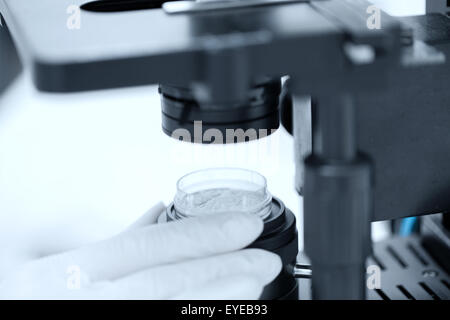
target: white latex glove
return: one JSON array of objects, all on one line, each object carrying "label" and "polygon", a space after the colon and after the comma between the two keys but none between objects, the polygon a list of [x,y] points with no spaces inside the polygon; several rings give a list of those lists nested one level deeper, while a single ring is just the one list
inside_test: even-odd
[{"label": "white latex glove", "polygon": [[28,262],[11,274],[5,276],[0,286],[0,298],[7,299],[255,299],[259,297],[264,286],[277,276],[281,268],[281,261],[277,255],[258,249],[242,249],[254,241],[262,233],[263,223],[257,216],[242,214],[231,214],[189,219],[161,224],[154,224],[164,208],[163,204],[158,204],[121,235],[74,250]]}]

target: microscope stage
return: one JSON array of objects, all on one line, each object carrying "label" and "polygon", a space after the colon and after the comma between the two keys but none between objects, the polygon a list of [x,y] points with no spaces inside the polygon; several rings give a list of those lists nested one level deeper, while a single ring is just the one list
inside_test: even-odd
[{"label": "microscope stage", "polygon": [[[192,81],[202,81],[213,63],[223,64],[222,56],[230,54],[230,68],[237,68],[237,61],[246,61],[246,71],[251,77],[295,75],[300,87],[306,92],[335,90],[336,84],[343,85],[344,81],[335,81],[349,75],[349,66],[342,49],[343,43],[351,32],[353,41],[387,45],[381,39],[395,37],[398,24],[386,16],[382,30],[369,30],[366,26],[366,6],[358,0],[353,0],[337,7],[333,1],[294,2],[267,6],[260,6],[176,14],[168,14],[162,8],[106,12],[98,12],[81,9],[88,0],[41,0],[38,5],[30,5],[29,0],[0,0],[0,10],[25,62],[32,66],[34,81],[39,90],[55,92],[68,92],[158,83],[180,83]],[[359,79],[351,84],[361,84]]]},{"label": "microscope stage", "polygon": [[[268,69],[273,60],[284,60],[274,58],[274,54],[267,45],[277,41],[290,40],[302,43],[298,48],[298,59],[301,64],[301,56],[316,56],[317,46],[330,49],[333,42],[342,35],[338,28],[306,3],[298,3],[274,7],[244,8],[236,12],[222,11],[197,14],[186,14],[168,15],[162,8],[117,12],[94,12],[81,9],[79,29],[72,29],[67,26],[67,21],[72,16],[65,11],[73,4],[80,6],[87,2],[86,0],[41,0],[39,6],[31,6],[27,0],[0,0],[3,4],[1,11],[22,54],[34,69],[36,85],[46,91],[75,91],[91,89],[156,83],[188,76],[194,78],[202,69],[197,62],[202,59],[201,53],[211,49],[231,47],[243,47],[266,51],[264,60],[259,61],[257,68]],[[324,60],[330,68],[333,57],[328,54]],[[274,70],[282,72],[282,66],[273,66]]]}]

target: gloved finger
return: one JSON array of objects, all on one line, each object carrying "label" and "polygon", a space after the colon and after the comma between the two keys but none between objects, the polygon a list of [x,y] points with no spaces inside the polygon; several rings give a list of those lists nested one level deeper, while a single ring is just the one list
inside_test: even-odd
[{"label": "gloved finger", "polygon": [[165,209],[166,207],[164,203],[163,202],[159,202],[151,208],[143,215],[128,227],[126,230],[127,231],[139,228],[156,223],[156,222],[158,218]]},{"label": "gloved finger", "polygon": [[112,296],[120,296],[126,299],[167,299],[186,291],[192,290],[198,286],[202,286],[222,278],[237,275],[249,274],[258,281],[258,286],[262,287],[274,280],[281,270],[281,260],[277,255],[260,249],[247,249],[239,251],[201,259],[192,260],[180,263],[156,267],[141,271],[116,280],[112,282],[110,288],[106,288]]},{"label": "gloved finger", "polygon": [[110,280],[134,272],[154,266],[214,255],[239,250],[249,245],[260,235],[263,229],[263,224],[260,218],[250,214],[240,214],[216,215],[198,218],[193,218],[162,224],[152,225],[121,234],[110,239],[62,254],[58,259],[67,265],[76,265],[94,281],[99,280]]},{"label": "gloved finger", "polygon": [[172,297],[173,300],[257,300],[261,295],[263,288],[260,281],[251,275],[231,275],[233,276],[224,277],[212,282],[189,290]]}]

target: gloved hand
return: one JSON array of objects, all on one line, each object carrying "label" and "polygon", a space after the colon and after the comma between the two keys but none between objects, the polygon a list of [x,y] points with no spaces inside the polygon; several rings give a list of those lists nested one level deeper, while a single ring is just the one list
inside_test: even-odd
[{"label": "gloved hand", "polygon": [[193,218],[161,224],[154,224],[164,208],[163,204],[158,204],[126,231],[110,239],[56,255],[49,256],[26,263],[11,274],[5,276],[0,284],[0,298],[7,299],[257,299],[262,291],[263,287],[277,276],[281,268],[281,261],[277,255],[258,249],[242,249],[254,241],[262,233],[263,223],[257,216],[243,214],[232,214]]}]

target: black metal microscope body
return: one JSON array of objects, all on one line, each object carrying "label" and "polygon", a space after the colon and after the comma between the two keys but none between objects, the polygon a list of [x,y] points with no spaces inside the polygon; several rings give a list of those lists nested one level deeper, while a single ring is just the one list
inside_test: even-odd
[{"label": "black metal microscope body", "polygon": [[[450,209],[450,152],[444,150],[450,147],[450,92],[447,88],[450,71],[446,58],[450,51],[450,21],[447,16],[438,14],[398,19],[379,11],[368,2],[360,0],[258,0],[217,2],[165,1],[115,1],[43,0],[37,6],[25,0],[0,0],[4,28],[10,32],[22,62],[30,66],[37,89],[49,92],[70,92],[157,83],[163,96],[173,94],[174,100],[195,101],[195,105],[184,109],[163,107],[164,130],[169,134],[177,125],[191,129],[192,121],[200,114],[210,127],[261,128],[274,122],[258,120],[274,116],[274,111],[249,107],[249,90],[262,87],[262,99],[267,93],[264,86],[270,80],[290,76],[283,84],[284,104],[293,103],[292,120],[296,151],[296,188],[304,197],[305,250],[311,260],[313,269],[312,286],[314,299],[363,299],[366,293],[365,272],[367,258],[371,252],[370,222],[407,216],[444,212]],[[66,28],[66,9],[73,4],[81,8],[81,29]],[[230,114],[231,121],[219,121],[218,116],[207,118],[215,112]],[[379,19],[380,27],[370,19]]]}]

